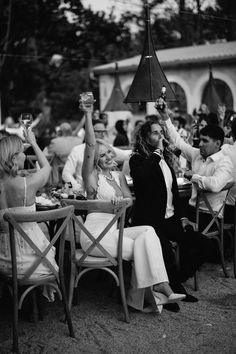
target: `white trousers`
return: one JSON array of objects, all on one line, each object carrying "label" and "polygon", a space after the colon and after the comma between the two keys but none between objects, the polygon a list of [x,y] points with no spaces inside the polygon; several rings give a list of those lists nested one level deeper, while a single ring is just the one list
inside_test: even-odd
[{"label": "white trousers", "polygon": [[[162,282],[168,282],[168,277],[166,271],[162,253],[161,245],[158,237],[153,228],[149,226],[137,226],[124,229],[122,258],[125,260],[133,260],[136,279],[132,281],[136,288],[146,288]],[[93,213],[88,214],[84,225],[91,233],[96,239],[110,221],[114,215],[103,213]],[[103,238],[100,243],[113,257],[117,257],[118,234],[118,230],[115,224],[108,233]],[[80,240],[83,250],[86,250],[92,243],[88,236],[82,232],[81,234]],[[91,253],[91,255],[98,256],[103,256],[98,248],[94,248]]]}]

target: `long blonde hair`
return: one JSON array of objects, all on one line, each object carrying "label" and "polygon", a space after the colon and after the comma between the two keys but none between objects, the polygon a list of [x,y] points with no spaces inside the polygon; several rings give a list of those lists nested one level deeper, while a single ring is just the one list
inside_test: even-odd
[{"label": "long blonde hair", "polygon": [[112,157],[114,158],[116,155],[116,154],[113,148],[105,141],[101,139],[96,139],[95,153],[94,160],[94,167],[97,169],[99,169],[99,167],[98,165],[100,157],[99,152],[100,149],[98,148],[102,145],[105,146],[107,149],[111,151],[113,155]]},{"label": "long blonde hair", "polygon": [[0,139],[0,178],[3,178],[4,175],[7,175],[15,177],[16,176],[18,171],[18,167],[17,163],[15,163],[13,159],[16,154],[23,150],[23,145],[22,140],[17,136],[15,135],[11,135]]}]

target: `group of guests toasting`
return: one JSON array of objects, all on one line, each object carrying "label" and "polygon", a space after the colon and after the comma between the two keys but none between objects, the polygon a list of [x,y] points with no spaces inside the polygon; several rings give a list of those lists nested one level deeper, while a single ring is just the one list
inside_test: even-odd
[{"label": "group of guests toasting", "polygon": [[[124,229],[123,252],[123,259],[132,261],[132,275],[127,297],[129,306],[142,311],[160,311],[162,305],[170,311],[179,311],[179,301],[197,302],[197,298],[187,293],[182,283],[192,276],[212,251],[213,243],[203,235],[188,228],[191,209],[196,207],[196,185],[209,191],[209,201],[214,211],[220,209],[224,192],[220,192],[226,183],[232,181],[234,170],[231,158],[225,154],[222,148],[224,133],[220,127],[206,127],[201,130],[199,148],[194,148],[182,139],[171,122],[165,101],[160,98],[156,106],[159,112],[159,119],[148,120],[139,127],[133,151],[114,148],[104,140],[104,126],[101,121],[92,121],[93,102],[89,104],[80,101],[80,108],[85,114],[85,143],[74,147],[65,165],[63,174],[67,182],[71,182],[75,191],[83,189],[88,199],[103,199],[108,200],[117,205],[123,197],[133,199],[124,174],[116,169],[116,160],[129,158],[130,172],[133,181],[135,200],[132,210],[131,226]],[[9,208],[33,208],[36,190],[46,184],[51,169],[36,142],[33,133],[29,130],[25,136],[33,147],[41,168],[34,176],[27,177],[22,173],[24,156],[23,145],[12,141],[12,136],[0,139],[0,171],[1,175],[0,190],[0,270],[10,272],[9,259],[4,259],[9,242],[3,219],[4,211]],[[193,183],[192,195],[190,199],[190,211],[184,212],[180,202],[176,177],[172,168],[165,159],[164,129],[168,131],[168,137],[190,163],[192,169],[186,175]],[[96,212],[88,214],[85,223],[96,238],[112,218],[110,214]],[[115,257],[117,252],[118,232],[115,227],[102,239],[102,246]],[[31,231],[27,229],[30,237],[38,238],[39,248],[44,249],[47,245],[43,235],[38,231],[31,235]],[[180,267],[177,267],[171,241],[178,242],[180,253]],[[81,246],[85,251],[90,245],[90,241],[82,231],[80,239]],[[8,185],[14,187],[16,198],[11,198],[7,190]],[[30,266],[30,253],[25,260],[26,267]],[[19,268],[24,264],[24,255],[19,259]],[[99,256],[99,250],[94,248],[93,256]],[[38,272],[44,274],[48,270],[42,269]],[[235,135],[236,123],[233,129]],[[163,109],[159,110],[161,103]],[[23,253],[19,248],[19,254]]]}]

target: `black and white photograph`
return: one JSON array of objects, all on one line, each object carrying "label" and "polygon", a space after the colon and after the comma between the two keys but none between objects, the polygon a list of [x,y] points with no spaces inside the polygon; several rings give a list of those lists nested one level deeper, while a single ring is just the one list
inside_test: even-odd
[{"label": "black and white photograph", "polygon": [[236,0],[1,0],[0,5],[0,354],[147,354],[234,354],[236,350]]}]

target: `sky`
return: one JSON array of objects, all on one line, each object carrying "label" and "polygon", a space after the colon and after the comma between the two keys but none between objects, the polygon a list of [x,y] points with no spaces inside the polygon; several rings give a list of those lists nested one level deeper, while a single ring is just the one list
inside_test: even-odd
[{"label": "sky", "polygon": [[[114,5],[115,8],[115,12],[118,16],[128,10],[135,12],[139,12],[141,9],[141,5],[143,2],[143,0],[81,0],[83,4],[86,8],[90,6],[92,10],[97,11],[104,11],[108,13],[110,13],[111,10]],[[173,8],[171,9],[176,8],[177,9],[175,0],[165,0],[163,5],[159,5],[158,7],[160,12],[161,10],[167,6]],[[215,0],[203,0],[201,1],[202,7],[202,9],[209,5],[213,5],[215,4]],[[188,5],[196,5],[196,1],[194,0],[187,0],[186,3]]]},{"label": "sky", "polygon": [[141,1],[139,0],[82,0],[82,2],[85,7],[89,7],[90,6],[92,10],[97,11],[105,11],[106,13],[110,13],[112,9],[113,6],[115,10],[114,12],[118,19],[123,12],[128,11],[128,10],[138,12],[141,10]]}]

